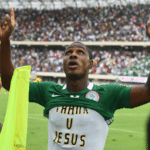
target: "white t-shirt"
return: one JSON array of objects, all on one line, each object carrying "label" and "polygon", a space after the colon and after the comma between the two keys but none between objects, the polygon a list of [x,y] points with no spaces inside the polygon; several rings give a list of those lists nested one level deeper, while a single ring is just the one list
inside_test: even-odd
[{"label": "white t-shirt", "polygon": [[86,108],[82,107],[62,106],[60,107],[55,107],[49,110],[48,131],[48,150],[103,150],[107,136],[109,127],[102,115],[101,116],[98,112],[91,109]]}]

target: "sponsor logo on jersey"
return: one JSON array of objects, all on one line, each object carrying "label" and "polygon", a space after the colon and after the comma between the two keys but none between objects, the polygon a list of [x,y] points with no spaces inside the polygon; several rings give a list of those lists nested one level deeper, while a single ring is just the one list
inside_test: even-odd
[{"label": "sponsor logo on jersey", "polygon": [[71,98],[79,98],[80,96],[79,95],[73,96],[75,95],[70,95]]},{"label": "sponsor logo on jersey", "polygon": [[100,100],[100,96],[98,92],[94,91],[90,91],[86,93],[85,97],[89,99],[91,99],[98,102]]},{"label": "sponsor logo on jersey", "polygon": [[56,97],[61,95],[55,95],[53,92],[52,97]]}]

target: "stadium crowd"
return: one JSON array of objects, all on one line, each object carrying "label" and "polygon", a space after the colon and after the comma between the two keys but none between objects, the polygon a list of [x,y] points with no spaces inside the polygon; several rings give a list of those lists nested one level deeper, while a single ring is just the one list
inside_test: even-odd
[{"label": "stadium crowd", "polygon": [[[147,77],[149,72],[150,64],[150,52],[146,51],[142,51],[136,52],[138,51],[117,50],[105,50],[101,51],[93,50],[92,53],[94,64],[92,69],[90,69],[90,73],[96,73],[104,75],[131,76],[140,76]],[[39,71],[48,72],[63,72],[63,64],[62,66],[63,61],[64,51],[60,50],[53,50],[45,47],[44,49],[34,48],[20,48],[12,47],[12,52],[11,50],[12,56],[12,61],[15,67],[20,67],[26,65],[31,65],[31,73],[33,74]]]},{"label": "stadium crowd", "polygon": [[[42,9],[44,10],[28,9],[15,9],[16,26],[11,37],[11,40],[16,41],[26,41],[24,40],[31,41],[145,41],[149,40],[145,33],[145,26],[147,22],[150,10],[150,5],[146,4],[140,4],[136,5],[116,6],[112,6],[93,8],[64,8],[60,10],[48,10]],[[0,9],[0,17],[4,17],[5,13],[9,13],[9,10]]]},{"label": "stadium crowd", "polygon": [[[23,9],[15,9],[15,15],[16,23],[15,28],[12,35],[10,39],[14,41],[148,41],[149,39],[146,35],[145,30],[145,26],[147,22],[149,15],[150,9],[150,5],[138,4],[140,5],[112,6],[103,7],[95,8],[64,8],[60,10],[49,10]],[[146,51],[142,51],[138,52],[136,51],[120,50],[110,50],[96,51],[92,51],[94,63],[93,69],[90,69],[90,73],[96,73],[106,75],[140,76],[147,77],[149,72],[150,64],[150,53]],[[63,62],[64,51],[60,50],[61,49],[56,50],[45,47],[44,49],[29,47],[27,48],[18,48],[12,45],[12,60],[16,68],[26,65],[31,65],[32,69],[32,74],[38,71],[51,72],[63,72],[62,62]],[[0,18],[4,17],[5,14],[9,13],[10,10],[0,9]]]}]

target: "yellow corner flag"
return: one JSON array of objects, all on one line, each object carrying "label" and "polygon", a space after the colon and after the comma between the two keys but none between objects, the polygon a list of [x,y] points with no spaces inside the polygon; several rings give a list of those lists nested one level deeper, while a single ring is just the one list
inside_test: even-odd
[{"label": "yellow corner flag", "polygon": [[25,150],[26,148],[27,127],[28,109],[28,105],[29,99],[28,101],[29,95],[29,83],[31,68],[31,66],[24,66],[14,70],[13,76],[11,82],[9,94],[9,98],[8,100],[6,114],[3,126],[2,131],[0,135],[0,150]]}]

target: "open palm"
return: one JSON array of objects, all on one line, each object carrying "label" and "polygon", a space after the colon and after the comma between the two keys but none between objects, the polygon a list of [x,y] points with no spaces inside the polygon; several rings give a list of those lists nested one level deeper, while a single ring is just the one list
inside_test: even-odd
[{"label": "open palm", "polygon": [[0,22],[0,39],[1,41],[4,40],[10,39],[9,38],[15,26],[15,19],[14,10],[11,6],[10,11],[11,15],[11,19],[8,14],[5,15],[5,19],[4,17]]}]

